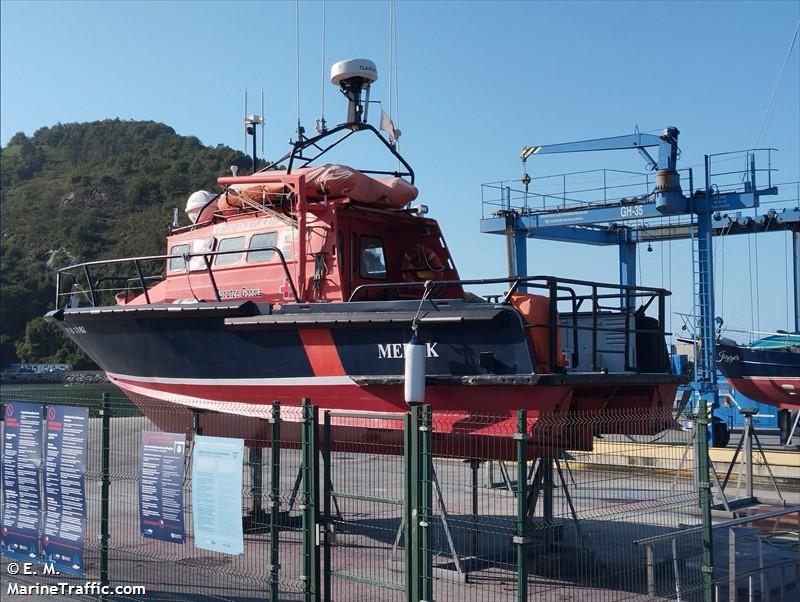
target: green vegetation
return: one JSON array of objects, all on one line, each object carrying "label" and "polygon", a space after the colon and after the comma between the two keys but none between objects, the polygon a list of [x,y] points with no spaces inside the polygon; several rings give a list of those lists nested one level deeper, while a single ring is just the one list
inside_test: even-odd
[{"label": "green vegetation", "polygon": [[182,210],[189,194],[198,189],[216,190],[216,178],[229,172],[231,164],[249,171],[252,162],[247,156],[226,146],[206,147],[195,137],[178,136],[173,129],[161,123],[113,120],[86,123],[60,124],[38,130],[31,138],[18,132],[0,152],[0,217],[2,224],[0,247],[0,363],[4,366],[18,360],[29,362],[69,362],[82,369],[94,366],[61,332],[40,319],[54,305],[56,269],[81,261],[164,253],[164,240],[175,206]]}]

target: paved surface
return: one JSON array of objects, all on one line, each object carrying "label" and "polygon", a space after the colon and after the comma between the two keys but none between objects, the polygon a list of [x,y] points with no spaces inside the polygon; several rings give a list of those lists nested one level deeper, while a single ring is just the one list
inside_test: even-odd
[{"label": "paved surface", "polygon": [[[563,481],[556,475],[553,493],[553,525],[544,526],[542,497],[538,497],[527,560],[530,600],[647,600],[643,550],[632,543],[636,539],[668,533],[699,522],[691,465],[680,466],[680,433],[671,433],[672,443],[654,451],[650,443],[607,439],[601,453],[579,452],[560,462]],[[143,418],[112,419],[112,474],[110,583],[147,585],[149,600],[226,600],[245,602],[268,599],[270,544],[267,523],[250,520],[243,556],[228,556],[194,548],[188,465],[185,491],[187,543],[179,545],[143,539],[139,534],[137,498],[138,451],[140,431],[151,428]],[[443,503],[436,501],[432,540],[435,556],[434,595],[439,601],[515,601],[515,552],[512,540],[516,499],[503,479],[499,465],[482,465],[475,476],[480,486],[473,490],[470,464],[454,459],[434,460]],[[403,513],[400,505],[352,498],[367,496],[398,500],[402,498],[403,457],[352,453],[332,453],[332,469],[335,542],[331,548],[333,601],[401,601],[404,570],[402,546],[394,548]],[[291,496],[300,461],[298,450],[284,449],[281,456],[282,527],[279,543],[281,600],[299,600],[303,589],[299,501]],[[774,566],[798,555],[798,517],[737,529],[737,572],[741,574],[759,565]],[[100,457],[97,446],[92,445],[87,482],[88,508],[87,579],[99,578]],[[679,585],[685,599],[696,597],[689,591],[701,583],[699,537],[685,537],[678,543]],[[673,597],[676,585],[671,546],[663,543],[655,549],[656,594]],[[728,533],[716,533],[717,575],[723,575],[727,567]],[[795,572],[769,572],[764,584],[777,600],[781,580],[789,585]],[[243,512],[252,513],[251,471],[244,469]],[[9,580],[3,564],[3,600],[60,600],[58,596],[7,596],[5,589]],[[269,488],[269,451],[263,451],[264,488]],[[100,441],[100,420],[91,419],[91,442]],[[787,494],[790,502],[800,502],[800,493]],[[636,460],[654,456],[658,466]],[[795,581],[786,600],[798,595]],[[736,587],[748,588],[746,577]],[[263,508],[269,502],[263,491]]]}]

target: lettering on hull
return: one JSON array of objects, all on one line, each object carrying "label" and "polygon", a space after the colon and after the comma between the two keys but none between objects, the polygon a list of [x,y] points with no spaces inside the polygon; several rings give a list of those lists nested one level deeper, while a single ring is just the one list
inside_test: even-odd
[{"label": "lettering on hull", "polygon": [[[404,359],[405,346],[401,343],[391,343],[389,344],[378,344],[378,359]],[[436,350],[437,342],[426,343],[426,357],[431,358],[438,358],[439,354]]]}]

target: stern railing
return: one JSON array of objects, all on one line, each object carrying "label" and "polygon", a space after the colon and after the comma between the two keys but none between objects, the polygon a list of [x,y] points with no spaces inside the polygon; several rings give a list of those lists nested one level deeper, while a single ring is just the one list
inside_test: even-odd
[{"label": "stern railing", "polygon": [[[533,327],[546,327],[551,332],[559,332],[559,309],[567,307],[572,339],[571,366],[580,365],[579,331],[589,331],[591,338],[591,371],[603,371],[598,360],[599,353],[624,355],[624,371],[642,372],[632,360],[632,350],[630,344],[632,334],[654,334],[665,344],[659,345],[658,364],[666,372],[668,368],[665,338],[665,299],[672,292],[661,288],[614,284],[548,276],[537,276],[481,279],[436,280],[429,283],[416,282],[383,283],[361,285],[355,288],[347,301],[354,302],[370,290],[381,290],[394,292],[398,289],[408,289],[434,287],[428,298],[435,297],[435,290],[456,287],[509,284],[508,290],[501,295],[490,295],[486,297],[487,302],[502,298],[501,304],[510,304],[511,295],[521,287],[545,291],[550,301],[550,308],[547,325],[533,325]],[[602,332],[615,333],[624,335],[624,350],[602,349],[598,346],[598,335]],[[657,328],[653,329],[631,327],[631,318],[644,315],[656,300]],[[558,336],[551,336],[549,340],[550,372],[564,372],[558,361],[561,352],[558,348]],[[601,326],[598,321],[602,316],[622,315],[626,317],[621,328],[612,328]],[[585,326],[578,322],[581,315],[590,316],[591,326]]]}]

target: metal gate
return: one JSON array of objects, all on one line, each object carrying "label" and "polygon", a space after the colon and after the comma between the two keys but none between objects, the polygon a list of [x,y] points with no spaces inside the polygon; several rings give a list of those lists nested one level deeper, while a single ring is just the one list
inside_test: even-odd
[{"label": "metal gate", "polygon": [[[323,521],[325,534],[323,560],[325,600],[340,600],[345,590],[349,599],[368,598],[376,586],[383,588],[383,600],[402,600],[404,591],[403,506],[403,485],[406,478],[402,439],[405,415],[334,411],[325,411],[323,417],[322,449],[323,467]],[[344,589],[343,582],[350,582]]]}]

